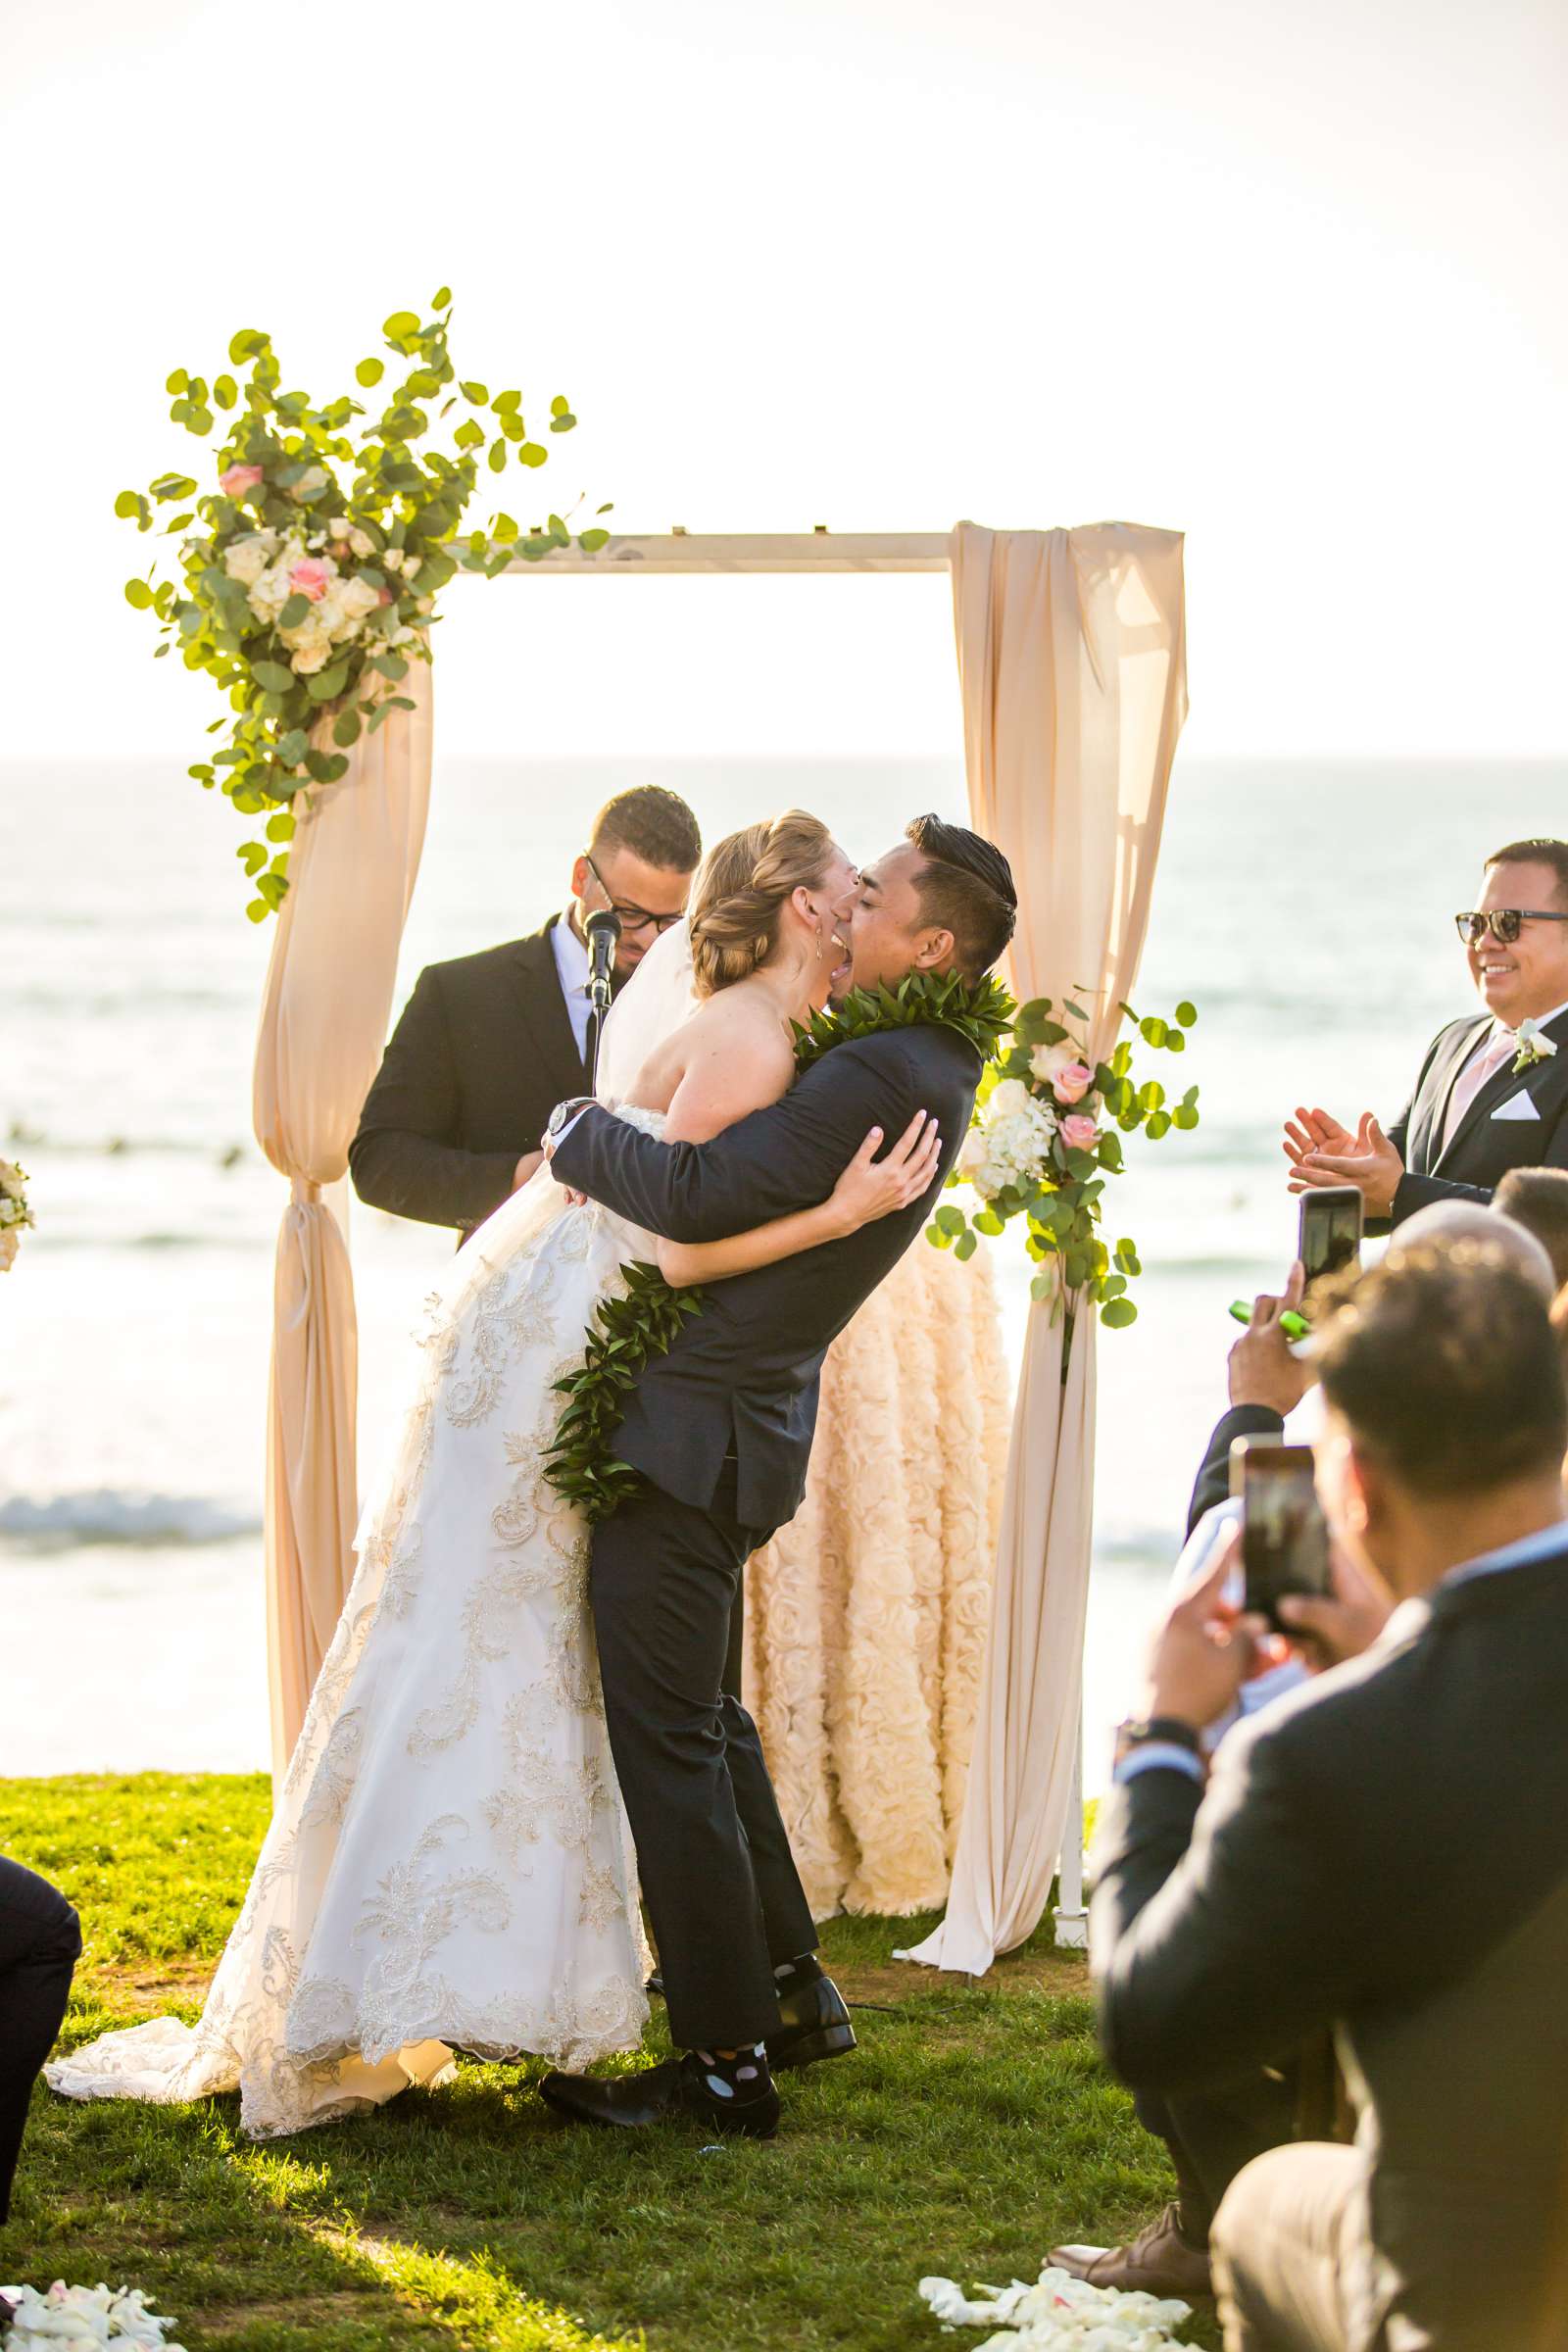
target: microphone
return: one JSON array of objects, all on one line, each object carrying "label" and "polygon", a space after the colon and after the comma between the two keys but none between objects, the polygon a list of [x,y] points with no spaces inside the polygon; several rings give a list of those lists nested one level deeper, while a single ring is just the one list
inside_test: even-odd
[{"label": "microphone", "polygon": [[621,920],[612,907],[589,912],[584,922],[590,956],[589,992],[591,1004],[602,1018],[608,1011],[611,1004],[611,983],[615,952],[621,933]]}]

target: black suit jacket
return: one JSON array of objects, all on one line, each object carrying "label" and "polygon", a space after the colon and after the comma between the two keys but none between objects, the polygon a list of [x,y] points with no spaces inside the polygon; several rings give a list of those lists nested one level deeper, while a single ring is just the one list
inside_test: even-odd
[{"label": "black suit jacket", "polygon": [[349,1156],[355,1188],[364,1200],[401,1216],[467,1229],[481,1222],[509,1196],[519,1156],[538,1148],[555,1103],[583,1091],[585,1076],[555,962],[552,939],[555,916],[537,934],[423,969],[398,1024],[366,1102]]},{"label": "black suit jacket", "polygon": [[[1385,1231],[1433,1201],[1458,1199],[1486,1205],[1502,1177],[1515,1166],[1568,1167],[1568,1013],[1558,1015],[1544,1032],[1560,1050],[1518,1074],[1507,1061],[1475,1096],[1446,1149],[1438,1148],[1453,1084],[1492,1020],[1483,1012],[1449,1023],[1430,1046],[1411,1098],[1388,1133],[1405,1164],[1389,1220],[1369,1222],[1370,1231]],[[1539,1113],[1535,1118],[1497,1119],[1493,1113],[1521,1095]]]},{"label": "black suit jacket", "polygon": [[738,1457],[738,1519],[751,1529],[770,1530],[792,1518],[803,1496],[816,1412],[820,1364],[827,1348],[918,1232],[966,1132],[982,1062],[976,1050],[951,1030],[931,1024],[879,1034],[834,1047],[809,1067],[790,1094],[702,1145],[664,1146],[595,1105],[584,1112],[555,1151],[556,1176],[653,1233],[687,1242],[722,1239],[825,1199],[874,1123],[892,1144],[922,1107],[937,1117],[942,1138],[941,1173],[924,1199],[849,1236],[764,1268],[709,1285],[704,1311],[686,1321],[667,1354],[651,1360],[627,1398],[615,1451],[661,1489],[702,1509],[711,1501],[726,1450]]},{"label": "black suit jacket", "polygon": [[1230,1491],[1229,1464],[1231,1443],[1241,1435],[1282,1436],[1285,1418],[1275,1409],[1256,1403],[1229,1407],[1212,1432],[1190,1500],[1186,1533],[1190,1537],[1201,1516],[1214,1505],[1226,1499]]},{"label": "black suit jacket", "polygon": [[1442,1589],[1392,1626],[1383,1645],[1265,1707],[1219,1745],[1207,1793],[1178,1770],[1152,1768],[1112,1791],[1100,1816],[1091,1939],[1105,2051],[1128,2082],[1164,2093],[1212,2089],[1298,2045],[1315,2029],[1333,2023],[1358,2111],[1369,2182],[1353,2296],[1356,2346],[1384,2343],[1378,2326],[1398,2313],[1397,2344],[1481,2352],[1557,2341],[1534,2330],[1545,2253],[1560,2231],[1568,2154],[1568,1727],[1561,1678],[1568,1649],[1568,1544],[1536,1561]]}]

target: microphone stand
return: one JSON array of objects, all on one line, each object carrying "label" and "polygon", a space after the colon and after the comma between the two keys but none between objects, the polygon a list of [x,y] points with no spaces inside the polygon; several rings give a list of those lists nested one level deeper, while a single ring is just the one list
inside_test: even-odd
[{"label": "microphone stand", "polygon": [[586,1091],[591,1095],[596,1092],[597,1062],[601,1033],[612,1003],[612,975],[614,954],[621,928],[619,917],[609,907],[592,912],[584,921],[590,956],[589,999],[590,1011],[585,1044]]}]

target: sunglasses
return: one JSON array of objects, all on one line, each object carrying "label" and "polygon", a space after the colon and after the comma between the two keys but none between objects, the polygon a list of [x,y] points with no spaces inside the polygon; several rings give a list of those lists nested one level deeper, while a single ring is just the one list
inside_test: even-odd
[{"label": "sunglasses", "polygon": [[1497,908],[1487,912],[1475,911],[1456,914],[1454,919],[1459,938],[1468,947],[1475,947],[1489,932],[1498,944],[1511,945],[1519,939],[1523,923],[1528,920],[1568,922],[1568,912],[1524,908]]},{"label": "sunglasses", "polygon": [[619,919],[623,930],[645,930],[652,927],[661,934],[684,919],[684,910],[657,914],[632,903],[621,902],[613,898],[592,859],[584,852],[584,860],[604,895],[608,905]]}]

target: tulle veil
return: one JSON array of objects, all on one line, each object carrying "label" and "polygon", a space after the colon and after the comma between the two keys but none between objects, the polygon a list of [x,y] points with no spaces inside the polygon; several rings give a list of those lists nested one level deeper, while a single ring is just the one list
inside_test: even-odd
[{"label": "tulle veil", "polygon": [[[465,1314],[478,1294],[520,1250],[534,1246],[566,1209],[566,1198],[547,1163],[468,1237],[423,1300],[423,1315],[414,1335],[416,1352],[409,1386],[412,1396],[425,1396],[433,1375],[455,1353]],[[684,919],[662,934],[617,994],[604,1028],[598,1059],[596,1096],[610,1105],[626,1099],[651,1053],[688,1019],[697,1003],[689,926]],[[423,1438],[423,1416],[411,1409],[384,1451],[378,1473],[367,1489],[354,1547],[361,1557],[413,1478]]]}]

